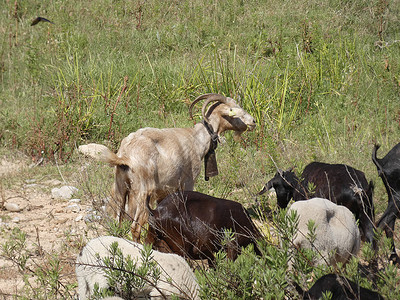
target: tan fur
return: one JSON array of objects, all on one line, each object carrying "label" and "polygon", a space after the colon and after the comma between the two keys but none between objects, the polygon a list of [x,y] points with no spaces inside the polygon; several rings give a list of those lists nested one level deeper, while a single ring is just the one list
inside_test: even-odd
[{"label": "tan fur", "polygon": [[[154,204],[169,194],[178,190],[193,190],[195,181],[202,168],[202,161],[210,146],[211,137],[203,124],[199,123],[192,128],[142,128],[124,138],[116,155],[104,146],[99,147],[94,144],[84,145],[85,149],[93,147],[102,151],[95,156],[91,155],[90,151],[82,152],[116,167],[115,176],[115,183],[113,189],[113,203],[110,203],[108,211],[113,212],[113,217],[118,217],[120,222],[124,219],[133,220],[132,233],[135,241],[139,240],[142,226],[147,222],[147,209],[144,205],[148,194],[151,198],[150,203]],[[255,121],[248,113],[238,106],[233,99],[227,98],[226,103],[217,102],[210,106],[207,112],[207,117],[214,131],[219,135],[228,130],[233,130],[238,135],[247,130],[252,130],[255,126]]]}]

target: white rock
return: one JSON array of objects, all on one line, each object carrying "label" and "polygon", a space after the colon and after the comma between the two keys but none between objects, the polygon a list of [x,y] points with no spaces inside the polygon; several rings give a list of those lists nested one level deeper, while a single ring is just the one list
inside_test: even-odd
[{"label": "white rock", "polygon": [[11,222],[15,223],[19,223],[20,219],[19,217],[14,217]]},{"label": "white rock", "polygon": [[104,152],[108,152],[109,151],[107,147],[103,145],[99,144],[95,144],[91,143],[93,144],[82,145],[78,147],[78,152],[79,152],[85,155],[93,158],[98,159],[102,156]]},{"label": "white rock", "polygon": [[70,205],[66,208],[69,210],[75,212],[79,212],[81,210],[78,204],[75,203]]},{"label": "white rock", "polygon": [[4,205],[5,209],[12,212],[20,212],[22,209],[17,205],[19,204],[13,203],[8,203],[7,201]]},{"label": "white rock", "polygon": [[70,199],[74,193],[78,192],[78,190],[76,187],[70,186],[63,186],[59,188],[53,188],[51,191],[52,196],[53,198]]},{"label": "white rock", "polygon": [[84,216],[80,215],[76,217],[75,221],[78,222],[82,220],[84,218],[82,217]]}]

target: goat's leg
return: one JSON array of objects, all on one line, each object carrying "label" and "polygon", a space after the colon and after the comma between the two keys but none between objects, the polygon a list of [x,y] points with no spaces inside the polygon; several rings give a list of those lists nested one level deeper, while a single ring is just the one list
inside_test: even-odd
[{"label": "goat's leg", "polygon": [[158,251],[166,253],[174,253],[169,246],[164,240],[160,240],[158,241],[154,244],[154,248]]},{"label": "goat's leg", "polygon": [[360,216],[359,222],[359,226],[361,230],[366,241],[367,242],[371,245],[373,250],[377,250],[377,241],[376,241],[374,232],[375,226],[371,218],[364,213],[366,212],[362,212]]},{"label": "goat's leg", "polygon": [[115,189],[115,185],[113,185],[111,192],[111,196],[109,200],[106,205],[106,214],[112,217],[116,220],[119,220],[120,205],[117,203],[119,202],[117,199]]},{"label": "goat's leg", "polygon": [[131,230],[132,238],[134,242],[138,243],[140,242],[141,226],[135,221],[133,221],[131,225]]},{"label": "goat's leg", "polygon": [[126,205],[129,205],[130,199],[134,199],[131,194],[130,187],[129,179],[126,172],[121,168],[117,167],[115,175],[115,181],[113,189],[113,193],[114,197],[113,201],[113,205],[116,212],[119,223],[120,225],[124,219],[132,219],[132,216],[129,217],[129,212],[126,211]]},{"label": "goat's leg", "polygon": [[216,267],[216,262],[215,258],[213,254],[209,254],[208,256],[207,254],[207,261],[209,268],[215,269]]},{"label": "goat's leg", "polygon": [[188,178],[180,185],[180,189],[183,191],[193,191],[194,189],[194,180],[190,178]]},{"label": "goat's leg", "polygon": [[138,242],[140,242],[141,232],[144,225],[148,220],[148,216],[147,209],[143,207],[144,206],[139,204],[136,208],[136,212],[131,226],[131,231],[133,239],[133,241]]},{"label": "goat's leg", "polygon": [[390,260],[397,264],[400,264],[400,259],[396,252],[393,236],[394,236],[394,232],[395,222],[398,217],[399,213],[393,202],[393,205],[389,205],[381,218],[378,223],[378,228],[383,228],[385,232],[387,238],[391,239],[391,248],[392,252],[390,256]]},{"label": "goat's leg", "polygon": [[226,248],[227,256],[227,258],[233,261],[236,260],[237,256],[238,256],[237,245],[231,244]]}]

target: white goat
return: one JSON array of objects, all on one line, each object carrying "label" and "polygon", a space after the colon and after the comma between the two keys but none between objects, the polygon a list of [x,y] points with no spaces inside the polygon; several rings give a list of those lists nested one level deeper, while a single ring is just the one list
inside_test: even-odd
[{"label": "white goat", "polygon": [[[299,201],[292,204],[287,213],[288,214],[295,209],[299,218],[298,232],[292,244],[299,248],[306,248],[316,250],[319,257],[315,263],[318,264],[325,264],[326,262],[331,265],[336,265],[337,262],[347,263],[352,256],[357,254],[360,248],[360,233],[353,214],[347,207],[336,204],[326,199],[318,198],[313,198],[309,200]],[[315,239],[312,243],[307,235],[309,231],[308,224],[310,220],[314,221],[316,226],[315,233]]]},{"label": "white goat", "polygon": [[[80,300],[88,299],[93,293],[96,282],[100,289],[109,287],[106,275],[103,259],[110,256],[109,249],[114,242],[118,242],[118,247],[122,252],[124,258],[130,257],[134,262],[137,261],[137,267],[141,265],[141,255],[142,245],[131,241],[111,236],[103,236],[90,240],[78,256],[76,262],[76,273],[78,284],[78,294]],[[145,285],[141,291],[137,291],[136,299],[170,299],[174,294],[181,299],[199,299],[199,288],[194,274],[185,259],[175,254],[168,253],[164,253],[153,250],[152,256],[161,272],[160,277],[155,286],[149,283]]]},{"label": "white goat", "polygon": [[[206,181],[208,177],[218,175],[214,151],[221,134],[228,130],[233,130],[236,141],[244,131],[255,129],[255,119],[237,104],[233,99],[217,94],[204,94],[195,99],[189,109],[191,116],[193,106],[201,100],[206,99],[202,107],[203,122],[197,124],[192,128],[166,128],[162,129],[150,128],[142,128],[124,138],[116,155],[103,145],[93,144],[80,146],[79,151],[116,167],[115,174],[115,183],[113,189],[113,201],[109,202],[108,210],[121,221],[125,218],[132,220],[132,235],[135,242],[139,240],[142,226],[147,222],[148,214],[145,204],[148,195],[152,204],[156,201],[164,198],[169,194],[178,190],[193,190],[195,181],[201,170],[201,162],[205,157]],[[215,102],[207,109],[208,104]]]}]

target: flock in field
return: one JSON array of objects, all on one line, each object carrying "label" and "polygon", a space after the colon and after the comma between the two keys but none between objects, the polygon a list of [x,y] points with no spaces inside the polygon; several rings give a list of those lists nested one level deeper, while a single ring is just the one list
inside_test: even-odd
[{"label": "flock in field", "polygon": [[[262,255],[256,243],[263,237],[244,207],[238,202],[219,198],[193,191],[195,182],[204,164],[205,178],[217,175],[218,171],[215,150],[219,143],[221,135],[226,131],[233,131],[236,139],[245,131],[254,129],[256,125],[255,119],[231,98],[214,93],[201,95],[193,101],[189,109],[190,114],[197,103],[204,101],[201,110],[203,120],[190,128],[142,128],[124,138],[116,154],[103,145],[95,144],[82,145],[78,148],[81,153],[115,166],[115,180],[112,190],[112,200],[108,202],[107,212],[121,222],[126,219],[131,222],[132,241],[109,236],[102,236],[90,241],[77,257],[76,266],[79,299],[87,299],[92,296],[96,282],[100,288],[108,288],[108,280],[101,260],[108,255],[112,244],[117,242],[123,254],[140,262],[142,243],[152,244],[154,258],[161,270],[160,279],[156,285],[145,285],[142,290],[134,292],[137,299],[167,299],[175,295],[182,299],[199,299],[199,286],[191,269],[185,259],[206,259],[211,269],[215,263],[214,253],[222,249],[226,251],[228,259],[236,259],[242,247],[252,244],[257,255]],[[393,238],[394,224],[400,213],[400,142],[382,159],[377,158],[378,144],[373,148],[372,159],[386,188],[388,196],[388,207],[376,224],[373,200],[373,183],[367,181],[364,173],[347,165],[313,162],[306,166],[299,179],[292,170],[279,170],[258,194],[260,195],[273,188],[276,194],[279,207],[286,208],[291,199],[295,201],[287,212],[296,211],[299,219],[298,232],[293,243],[295,247],[315,249],[320,255],[316,264],[335,265],[339,262],[345,263],[359,252],[361,240],[368,242],[377,250],[375,232],[377,228],[383,229],[389,238]],[[358,286],[346,278],[333,274],[329,274],[318,279],[310,290],[306,291],[296,284],[296,289],[303,299],[319,299],[323,292],[331,291],[334,299],[384,299],[378,293]],[[312,243],[307,236],[309,219],[315,222],[315,238]],[[400,264],[393,241],[390,261]],[[226,230],[231,231],[233,238],[227,243],[221,243]],[[144,224],[148,224],[147,235],[141,240]]]}]

